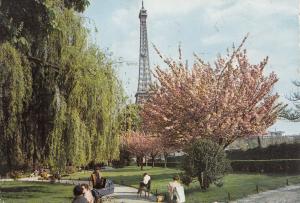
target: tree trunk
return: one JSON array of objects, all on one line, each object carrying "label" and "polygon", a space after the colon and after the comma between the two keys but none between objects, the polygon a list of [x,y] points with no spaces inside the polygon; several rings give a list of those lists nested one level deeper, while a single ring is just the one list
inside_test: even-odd
[{"label": "tree trunk", "polygon": [[261,140],[260,136],[257,137],[258,147],[261,148],[262,148]]},{"label": "tree trunk", "polygon": [[167,166],[167,161],[168,153],[164,153],[164,168],[168,167]]},{"label": "tree trunk", "polygon": [[140,161],[141,163],[140,158],[138,155],[136,158],[136,163],[138,168],[140,165]]},{"label": "tree trunk", "polygon": [[34,146],[33,159],[32,157],[33,164],[33,168],[37,168],[37,153],[36,146]]},{"label": "tree trunk", "polygon": [[154,167],[155,163],[155,159],[156,158],[152,157],[152,169]]},{"label": "tree trunk", "polygon": [[6,153],[7,161],[8,170],[11,171],[12,171],[12,166],[10,152],[9,148],[10,150],[9,144],[8,146],[6,146],[7,155]]},{"label": "tree trunk", "polygon": [[206,172],[201,172],[201,176],[199,177],[198,178],[199,184],[200,182],[200,187],[202,190],[206,190],[208,189],[210,184],[210,180],[209,177],[204,173]]}]

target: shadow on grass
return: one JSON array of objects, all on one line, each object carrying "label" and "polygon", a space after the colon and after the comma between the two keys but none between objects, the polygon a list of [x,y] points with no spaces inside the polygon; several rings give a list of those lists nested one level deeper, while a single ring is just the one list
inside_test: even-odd
[{"label": "shadow on grass", "polygon": [[26,192],[44,192],[44,189],[39,186],[12,186],[14,187],[1,188],[1,192],[7,192],[18,193],[23,192],[21,193]]},{"label": "shadow on grass", "polygon": [[39,197],[41,193],[49,193],[46,189],[45,187],[38,185],[40,186],[22,186],[4,187],[5,188],[1,187],[0,189],[1,193],[1,196],[5,198],[22,199],[34,198]]},{"label": "shadow on grass", "polygon": [[[72,196],[70,191],[71,191],[71,187],[67,189],[65,189],[63,185],[59,185],[53,186],[53,184],[41,183],[38,184],[34,183],[15,182],[11,182],[9,183],[0,185],[0,198],[6,200],[5,202],[30,202],[28,203],[37,202],[53,202],[49,200],[56,200],[55,202],[66,202],[70,200]],[[67,195],[65,194],[68,193]]]}]

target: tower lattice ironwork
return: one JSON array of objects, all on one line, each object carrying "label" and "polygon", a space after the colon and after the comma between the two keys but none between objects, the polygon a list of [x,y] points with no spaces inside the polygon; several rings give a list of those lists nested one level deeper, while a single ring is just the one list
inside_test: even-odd
[{"label": "tower lattice ironwork", "polygon": [[141,8],[139,13],[140,25],[140,41],[139,62],[139,72],[138,87],[136,95],[136,103],[139,104],[144,102],[148,97],[148,92],[151,82],[150,64],[149,59],[148,43],[147,32],[147,27],[146,23],[147,15],[147,10],[145,10],[143,2],[142,3],[142,8]]}]

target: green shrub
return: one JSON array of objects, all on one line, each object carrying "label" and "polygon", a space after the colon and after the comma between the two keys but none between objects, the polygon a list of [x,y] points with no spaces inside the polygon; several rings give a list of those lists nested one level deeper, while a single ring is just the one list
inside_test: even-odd
[{"label": "green shrub", "polygon": [[180,175],[180,179],[183,184],[189,186],[189,185],[193,180],[191,177],[185,174],[181,173]]},{"label": "green shrub", "polygon": [[211,183],[215,183],[219,185],[221,180],[225,174],[225,172],[229,170],[230,166],[229,161],[227,160],[225,152],[222,147],[210,140],[201,139],[194,142],[185,150],[186,154],[182,164],[182,167],[185,173],[183,174],[192,178],[197,178],[200,184],[201,189],[206,190]]}]

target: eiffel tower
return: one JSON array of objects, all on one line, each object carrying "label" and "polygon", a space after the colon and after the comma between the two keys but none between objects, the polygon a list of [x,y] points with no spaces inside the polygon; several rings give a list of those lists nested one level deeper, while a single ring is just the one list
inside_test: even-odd
[{"label": "eiffel tower", "polygon": [[140,104],[148,98],[148,93],[149,87],[151,83],[151,78],[149,60],[148,42],[147,35],[147,29],[146,22],[147,14],[147,10],[144,9],[144,5],[142,0],[142,8],[141,8],[139,13],[140,25],[140,42],[139,63],[139,72],[138,87],[136,95],[135,94],[137,104]]}]

